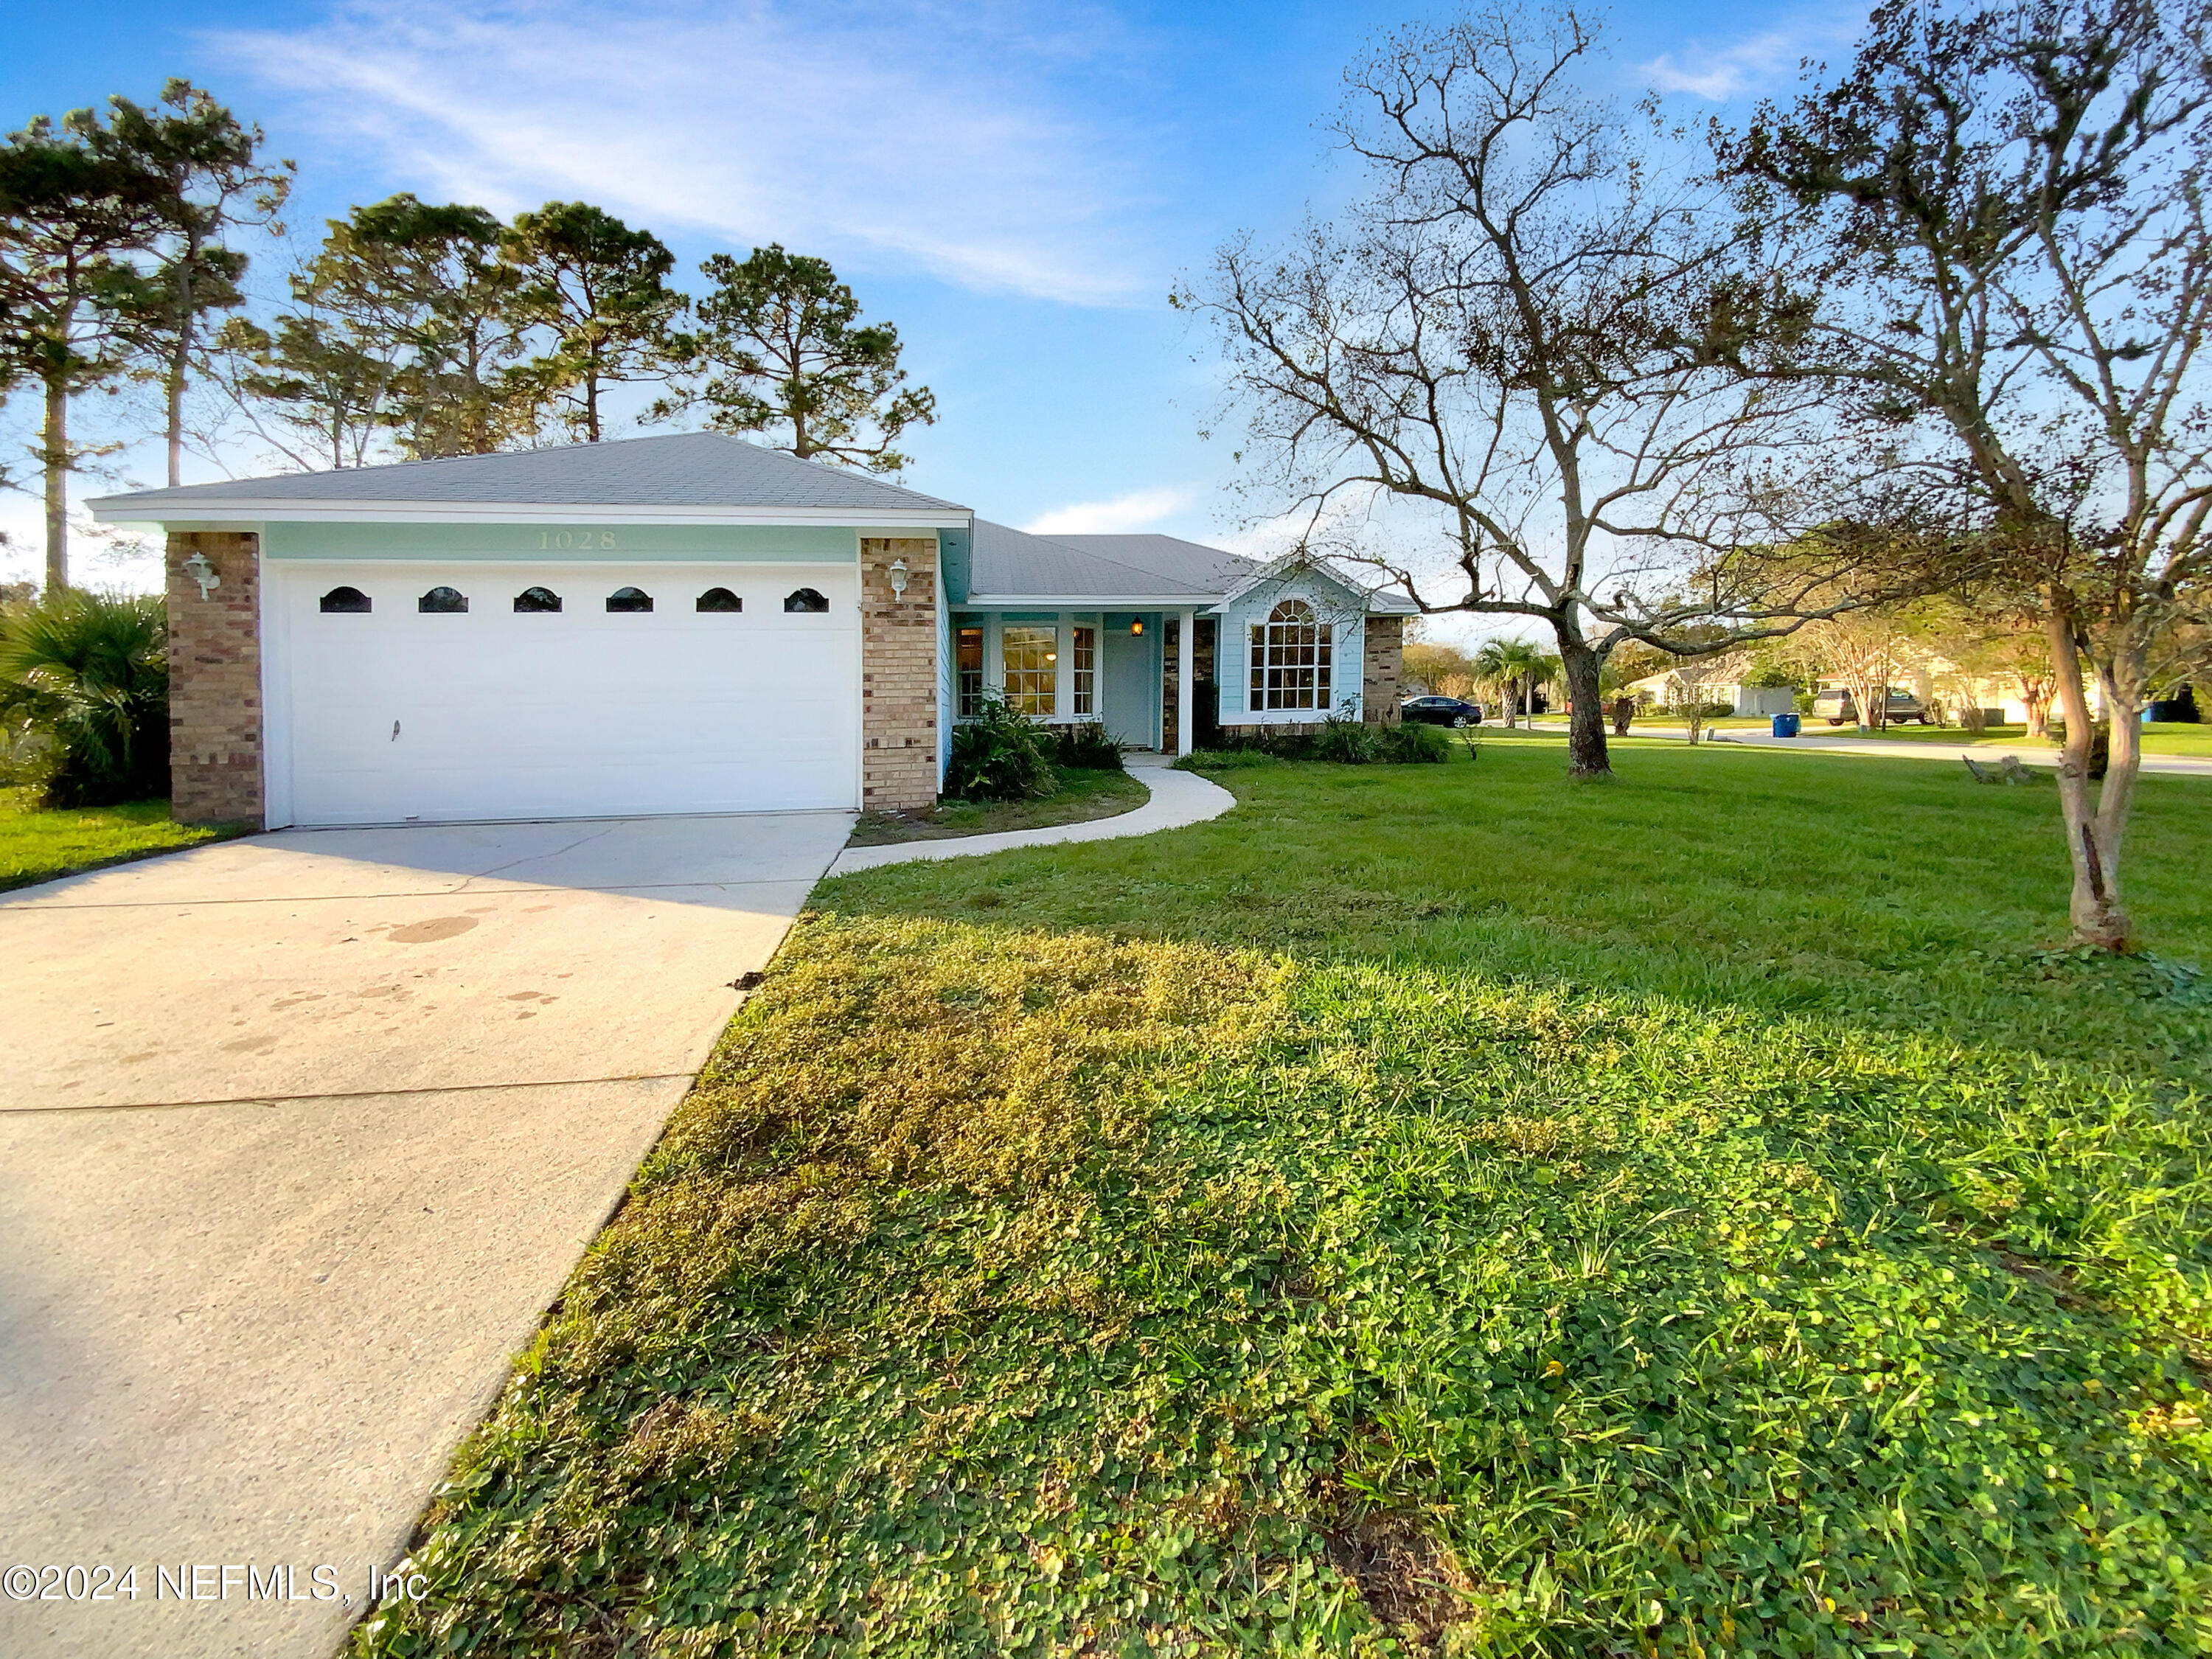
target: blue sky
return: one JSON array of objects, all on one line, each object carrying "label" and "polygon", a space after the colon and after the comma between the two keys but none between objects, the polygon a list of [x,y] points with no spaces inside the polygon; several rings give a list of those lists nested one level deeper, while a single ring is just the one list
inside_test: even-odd
[{"label": "blue sky", "polygon": [[[664,237],[690,275],[705,253],[774,240],[830,258],[872,314],[899,325],[912,376],[937,392],[939,423],[914,438],[908,483],[1006,522],[1048,529],[1157,530],[1263,550],[1267,530],[1239,524],[1228,444],[1198,435],[1212,393],[1206,342],[1164,303],[1170,284],[1239,229],[1275,237],[1349,187],[1317,124],[1334,108],[1342,68],[1376,33],[1437,10],[1397,0],[1316,3],[1104,5],[693,3],[686,0],[379,0],[379,3],[128,4],[10,0],[0,63],[0,119],[7,127],[118,93],[148,100],[168,75],[187,75],[258,122],[301,173],[289,221],[311,242],[325,217],[401,190],[510,211],[554,198],[588,198]],[[1609,69],[1625,98],[1656,84],[1686,118],[1733,113],[1794,83],[1800,58],[1838,54],[1864,10],[1657,0],[1611,16]],[[28,575],[38,562],[35,502],[0,496],[0,572]],[[87,424],[120,441],[143,432],[152,411],[90,399]],[[138,443],[107,461],[127,483],[160,483],[158,448]],[[21,394],[0,420],[5,442],[22,443],[35,410]],[[260,273],[273,289],[287,254],[264,243]],[[243,449],[224,457],[233,471],[262,471]]]}]

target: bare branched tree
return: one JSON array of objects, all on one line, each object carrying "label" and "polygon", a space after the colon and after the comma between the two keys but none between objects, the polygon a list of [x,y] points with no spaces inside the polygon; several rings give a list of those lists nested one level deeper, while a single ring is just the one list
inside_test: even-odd
[{"label": "bare branched tree", "polygon": [[1597,44],[1591,24],[1571,7],[1538,14],[1503,7],[1391,36],[1350,70],[1337,134],[1364,168],[1369,188],[1338,227],[1313,223],[1279,252],[1233,241],[1176,300],[1214,323],[1229,368],[1227,414],[1249,427],[1247,489],[1258,516],[1289,513],[1310,550],[1365,560],[1423,610],[1538,620],[1555,635],[1571,704],[1571,766],[1581,776],[1608,771],[1600,676],[1610,652],[1631,639],[1698,656],[1781,633],[1861,601],[1867,538],[1820,538],[1779,561],[1756,551],[1786,543],[1804,516],[1802,484],[1820,433],[1817,392],[1748,374],[1763,346],[1746,328],[1785,329],[1790,313],[1730,261],[1735,230],[1711,181],[1686,166],[1648,104],[1634,115],[1586,97],[1578,86]]},{"label": "bare branched tree", "polygon": [[[2212,313],[2212,229],[2203,183],[2212,156],[2212,32],[2204,0],[2011,0],[1954,13],[1900,0],[1877,12],[1845,76],[1720,143],[1723,164],[1744,185],[1752,223],[1794,209],[1780,257],[1819,297],[1781,364],[1790,385],[1820,378],[1868,453],[1889,453],[1891,504],[1915,513],[1948,497],[2001,556],[2000,583],[2034,596],[2068,738],[2058,778],[2074,880],[2070,915],[2077,940],[2122,949],[2131,927],[2120,887],[2122,847],[2141,759],[2137,717],[2162,685],[2203,667],[2212,562],[2212,422],[2202,353]],[[2110,766],[2100,789],[2091,790],[2093,730],[2084,665],[2111,723]]]}]

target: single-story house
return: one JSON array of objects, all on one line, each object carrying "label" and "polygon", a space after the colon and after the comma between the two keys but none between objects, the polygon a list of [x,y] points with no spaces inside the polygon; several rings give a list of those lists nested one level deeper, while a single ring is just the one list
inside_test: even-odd
[{"label": "single-story house", "polygon": [[89,503],[101,522],[167,532],[174,812],[183,822],[324,825],[821,809],[913,810],[935,802],[956,724],[992,689],[1039,720],[1097,722],[1130,746],[1184,752],[1197,728],[1311,723],[1346,709],[1370,721],[1395,718],[1404,604],[1297,557],[1266,563],[1162,535],[1034,536],[978,520],[969,507],[710,432],[145,490]]},{"label": "single-story house", "polygon": [[1711,659],[1687,659],[1670,668],[1627,683],[1622,689],[1630,696],[1648,700],[1662,708],[1694,702],[1710,706],[1727,704],[1736,716],[1763,716],[1790,712],[1795,706],[1793,689],[1787,687],[1752,686],[1743,683],[1754,665],[1749,653],[1731,653]]}]

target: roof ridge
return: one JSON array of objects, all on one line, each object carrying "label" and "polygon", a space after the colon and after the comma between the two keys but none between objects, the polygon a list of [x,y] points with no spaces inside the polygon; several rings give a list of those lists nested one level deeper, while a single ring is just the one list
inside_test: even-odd
[{"label": "roof ridge", "polygon": [[[88,500],[94,510],[173,507],[204,502],[328,502],[362,505],[415,500],[434,504],[653,506],[830,506],[855,511],[969,512],[963,505],[858,468],[806,459],[710,427],[463,454],[379,461],[362,466],[309,468],[104,494]],[[648,448],[652,455],[623,456],[615,451]]]}]

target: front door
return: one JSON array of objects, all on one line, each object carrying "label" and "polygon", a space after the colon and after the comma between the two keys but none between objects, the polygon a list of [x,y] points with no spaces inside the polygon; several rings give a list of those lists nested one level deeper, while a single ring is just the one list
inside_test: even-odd
[{"label": "front door", "polygon": [[1132,635],[1128,621],[1109,622],[1102,630],[1101,647],[1103,657],[1103,693],[1101,718],[1109,735],[1121,743],[1141,748],[1157,748],[1159,744],[1158,690],[1160,683],[1158,650],[1158,626],[1148,619],[1143,635]]}]

